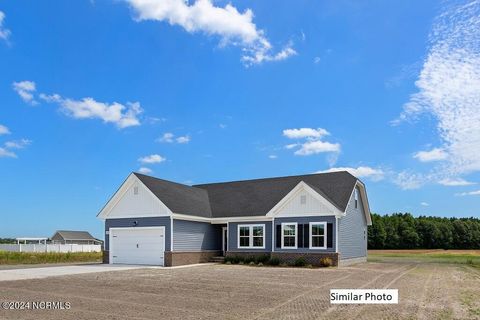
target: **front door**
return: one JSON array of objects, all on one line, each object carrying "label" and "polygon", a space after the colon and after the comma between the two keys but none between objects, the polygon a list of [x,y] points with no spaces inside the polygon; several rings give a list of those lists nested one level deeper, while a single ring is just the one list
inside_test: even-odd
[{"label": "front door", "polygon": [[228,251],[228,231],[227,227],[222,227],[222,252],[223,256],[225,256],[227,251]]}]

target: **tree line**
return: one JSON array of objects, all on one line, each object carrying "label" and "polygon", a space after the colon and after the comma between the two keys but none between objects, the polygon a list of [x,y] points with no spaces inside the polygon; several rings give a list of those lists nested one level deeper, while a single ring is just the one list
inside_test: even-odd
[{"label": "tree line", "polygon": [[480,249],[480,219],[476,218],[447,218],[422,216],[418,217],[414,217],[409,213],[397,213],[383,216],[376,214],[372,214],[372,225],[368,229],[368,249]]}]

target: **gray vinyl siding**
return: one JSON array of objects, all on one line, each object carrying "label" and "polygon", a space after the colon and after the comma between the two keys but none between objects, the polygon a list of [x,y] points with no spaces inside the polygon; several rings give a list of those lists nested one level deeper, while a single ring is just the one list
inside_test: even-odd
[{"label": "gray vinyl siding", "polygon": [[173,219],[173,251],[191,251],[214,250],[221,250],[222,242],[222,225],[218,225],[202,222],[179,220]]},{"label": "gray vinyl siding", "polygon": [[[276,226],[287,222],[291,222],[299,224],[308,224],[311,222],[325,222],[333,224],[332,247],[333,248],[319,249],[300,248],[294,249],[281,249],[281,247],[275,247],[274,252],[288,252],[309,253],[313,253],[318,252],[316,253],[327,252],[335,252],[336,244],[336,220],[335,216],[307,216],[305,217],[291,217],[275,218],[274,223],[275,224],[274,233],[276,233]],[[276,240],[275,243],[276,246]]]},{"label": "gray vinyl siding", "polygon": [[361,257],[367,257],[367,225],[363,208],[362,200],[359,192],[357,209],[355,206],[354,192],[352,195],[347,206],[346,213],[344,217],[339,218],[339,239],[338,237],[339,247],[340,259],[345,259]]},{"label": "gray vinyl siding", "polygon": [[[246,222],[236,223],[230,222],[228,225],[228,251],[237,252],[271,252],[272,244],[272,221],[256,221],[254,222]],[[255,225],[262,224],[266,225],[264,231],[265,233],[264,238],[265,244],[265,249],[259,248],[238,248],[238,225],[252,225],[251,224]]]},{"label": "gray vinyl siding", "polygon": [[[132,227],[156,227],[161,226],[165,227],[165,251],[170,251],[171,235],[171,222],[170,217],[142,217],[138,218],[127,218],[107,219],[105,222],[105,231],[107,231],[111,228]],[[109,235],[105,234],[105,250],[109,251]],[[135,221],[137,221],[137,225],[133,226]]]}]

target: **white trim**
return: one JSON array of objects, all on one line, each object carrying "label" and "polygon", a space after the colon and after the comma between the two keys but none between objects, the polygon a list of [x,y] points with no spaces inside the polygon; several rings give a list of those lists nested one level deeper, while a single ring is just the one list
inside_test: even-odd
[{"label": "white trim", "polygon": [[[237,249],[265,249],[265,241],[266,237],[265,234],[266,230],[265,224],[238,224],[237,227]],[[253,246],[253,237],[254,239],[253,232],[253,227],[262,227],[263,231],[262,233],[262,237],[263,241],[262,242],[263,246]],[[242,227],[248,227],[249,229],[249,246],[240,246],[240,228]]]},{"label": "white trim", "polygon": [[338,250],[338,235],[339,225],[338,227],[339,222],[339,218],[337,216],[335,222],[336,227],[335,238],[335,251],[336,253],[340,252]]},{"label": "white trim", "polygon": [[191,221],[202,222],[206,222],[211,223],[211,218],[188,215],[176,213],[172,213],[172,217],[173,219]]},{"label": "white trim", "polygon": [[252,217],[247,216],[243,216],[241,217],[221,218],[211,218],[210,220],[212,224],[224,224],[228,222],[243,222],[268,221],[272,221],[273,219],[272,217],[262,216],[250,216]]},{"label": "white trim", "polygon": [[177,213],[172,213],[172,218],[179,220],[193,221],[202,222],[207,222],[213,224],[224,224],[230,222],[245,222],[266,221],[270,221],[274,219],[272,217],[260,216],[250,216],[252,217],[245,216],[241,217],[221,218],[211,218],[195,216]]},{"label": "white trim", "polygon": [[[227,251],[231,250],[230,249],[230,241],[228,241],[228,237],[227,240]],[[229,222],[227,222],[227,237],[229,236]]]},{"label": "white trim", "polygon": [[362,202],[364,211],[366,218],[367,226],[372,225],[371,214],[365,185],[360,181],[357,181],[356,186],[358,185],[360,192]]},{"label": "white trim", "polygon": [[174,246],[173,241],[174,230],[173,225],[174,224],[173,221],[173,217],[170,217],[171,224],[170,233],[170,250],[171,252],[175,251],[173,249]]},{"label": "white trim", "polygon": [[[162,214],[149,214],[145,216],[151,217],[155,217],[172,216],[172,211],[147,187],[143,183],[135,174],[131,173],[105,205],[98,214],[97,218],[104,220],[106,220],[112,210],[119,202],[130,188],[137,183],[142,184],[147,191],[160,205],[162,207],[167,211],[168,215]],[[136,218],[137,216],[130,214],[121,215],[115,216],[115,218]]]},{"label": "white trim", "polygon": [[[297,249],[298,245],[297,241],[298,233],[298,223],[296,222],[284,222],[282,223],[281,224],[281,249]],[[286,225],[295,225],[295,233],[294,237],[295,241],[295,246],[293,247],[285,247],[284,244],[284,226]]]},{"label": "white trim", "polygon": [[[309,222],[309,249],[318,249],[323,250],[327,249],[327,222]],[[315,224],[320,224],[324,226],[324,236],[323,234],[324,240],[324,246],[320,247],[315,247],[312,245],[313,241],[312,229],[312,225],[314,225]]]},{"label": "white trim", "polygon": [[[324,205],[329,208],[330,212],[319,212],[318,215],[323,216],[328,216],[332,215],[337,216],[341,216],[345,214],[342,212],[328,200],[323,196],[310,187],[310,186],[303,181],[301,181],[283,198],[267,213],[266,217],[273,217],[277,215],[297,194],[303,190],[307,192]],[[282,215],[282,217],[299,217],[299,215]],[[316,214],[302,215],[305,216],[311,216]]]},{"label": "white trim", "polygon": [[275,232],[275,220],[273,219],[271,224],[272,226],[272,244],[271,251],[274,252],[275,250],[275,241],[276,237]]},{"label": "white trim", "polygon": [[[228,227],[222,227],[222,252],[224,256],[228,250]],[[225,241],[225,230],[226,232],[226,244]],[[227,249],[225,251],[225,244],[227,245]]]},{"label": "white trim", "polygon": [[166,230],[165,226],[152,226],[150,227],[110,227],[108,231],[109,231],[109,264],[113,264],[113,252],[112,231],[119,230],[137,230],[158,229],[163,229],[163,238],[162,236],[163,242],[163,246],[164,250],[163,255],[163,266],[165,266],[165,242]]}]

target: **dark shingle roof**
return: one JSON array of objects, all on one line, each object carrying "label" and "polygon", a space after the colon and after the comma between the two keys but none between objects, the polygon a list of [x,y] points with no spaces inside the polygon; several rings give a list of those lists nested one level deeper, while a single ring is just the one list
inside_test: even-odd
[{"label": "dark shingle roof", "polygon": [[349,198],[358,179],[347,172],[338,172],[282,177],[209,184],[197,185],[195,187],[204,189],[208,191],[212,213],[212,217],[228,217],[265,215],[299,183],[303,181],[328,200],[341,211],[345,211]]},{"label": "dark shingle roof", "polygon": [[358,179],[345,171],[337,172],[261,179],[207,184],[189,186],[168,181],[136,173],[135,174],[167,207],[175,213],[179,213],[204,217],[229,217],[265,215],[299,183],[303,181],[328,200],[341,211],[345,211],[349,198]]},{"label": "dark shingle roof", "polygon": [[137,173],[134,173],[150,191],[168,207],[172,212],[203,217],[211,217],[211,211],[207,191],[202,189],[189,186]]},{"label": "dark shingle roof", "polygon": [[89,232],[85,231],[74,231],[58,230],[60,231],[56,231],[56,232],[52,238],[57,234],[58,234],[65,240],[98,240],[92,236]]}]

